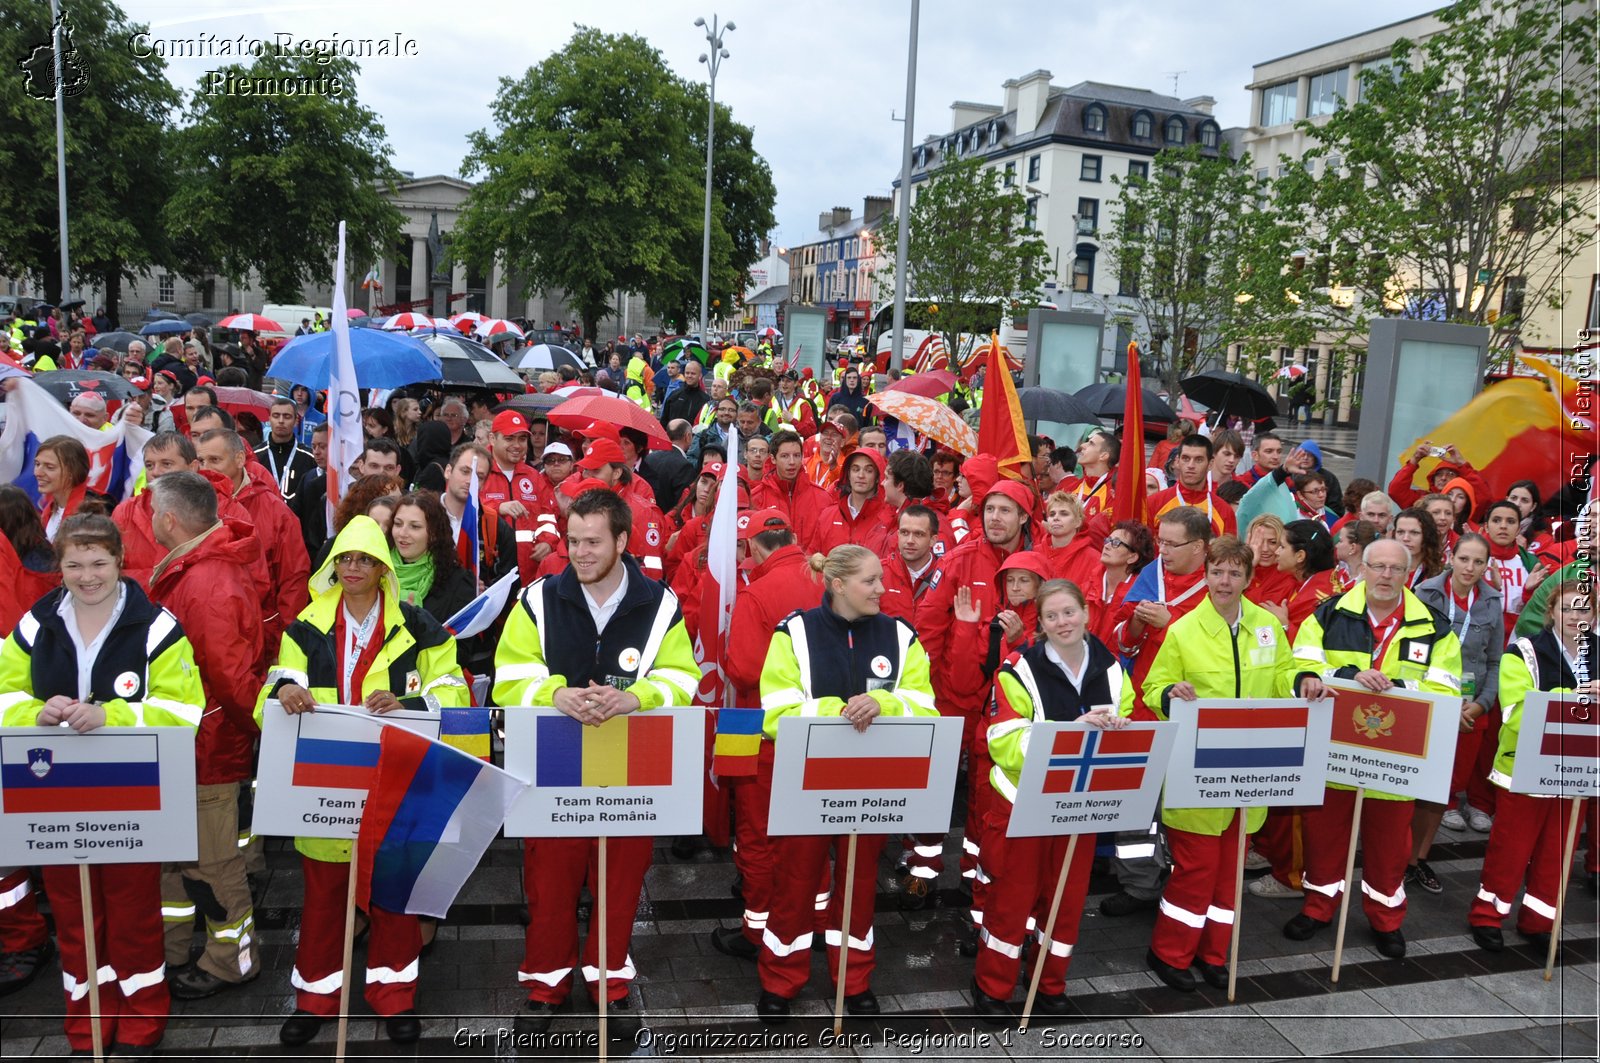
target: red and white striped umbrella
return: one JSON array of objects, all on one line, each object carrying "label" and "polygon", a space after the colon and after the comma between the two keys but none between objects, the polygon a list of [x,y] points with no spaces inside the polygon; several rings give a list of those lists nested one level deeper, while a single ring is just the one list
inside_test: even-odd
[{"label": "red and white striped umbrella", "polygon": [[453,315],[449,318],[449,322],[453,325],[458,325],[464,321],[470,322],[475,326],[487,320],[491,320],[487,315],[473,311],[465,311]]},{"label": "red and white striped umbrella", "polygon": [[1307,370],[1305,366],[1297,364],[1282,367],[1277,374],[1278,378],[1297,379],[1306,375]]},{"label": "red and white striped umbrella", "polygon": [[423,314],[412,312],[405,312],[396,315],[387,320],[382,326],[384,330],[398,331],[422,328],[435,328],[439,326],[435,320]]},{"label": "red and white striped umbrella", "polygon": [[508,336],[520,339],[526,338],[523,330],[513,322],[503,319],[488,318],[477,322],[474,331],[480,337],[490,341]]},{"label": "red and white striped umbrella", "polygon": [[282,332],[286,331],[283,326],[273,320],[257,314],[244,313],[232,315],[224,318],[218,322],[218,327],[242,331],[257,332],[269,331],[274,332]]}]

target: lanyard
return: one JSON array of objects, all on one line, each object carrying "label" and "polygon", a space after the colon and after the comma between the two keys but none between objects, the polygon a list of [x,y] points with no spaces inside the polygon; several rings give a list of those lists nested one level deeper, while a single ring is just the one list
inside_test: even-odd
[{"label": "lanyard", "polygon": [[1450,626],[1460,640],[1464,642],[1466,630],[1470,623],[1470,611],[1475,600],[1476,588],[1472,588],[1467,596],[1463,619],[1459,628],[1454,624],[1457,613],[1456,598],[1453,591],[1449,589],[1447,583],[1447,591],[1449,599],[1450,617]]},{"label": "lanyard", "polygon": [[1395,636],[1397,635],[1403,619],[1403,601],[1397,608],[1392,620],[1381,631],[1369,612],[1368,619],[1373,631],[1375,646],[1372,654],[1371,667],[1381,671],[1382,663]]},{"label": "lanyard", "polygon": [[353,619],[342,603],[339,621],[342,655],[342,683],[341,694],[346,704],[355,704],[358,700],[359,683],[352,683],[359,666],[363,680],[366,671],[376,653],[376,647],[372,645],[374,631],[382,612],[381,596],[366,617],[355,623],[349,622]]},{"label": "lanyard", "polygon": [[1205,588],[1205,579],[1201,579],[1174,600],[1168,601],[1166,597],[1164,574],[1164,564],[1158,559],[1156,563],[1156,576],[1157,592],[1156,601],[1171,608],[1182,603]]},{"label": "lanyard", "polygon": [[293,466],[293,456],[296,443],[291,439],[289,454],[285,466],[280,473],[270,438],[264,448],[269,467],[280,488],[280,493],[287,494],[288,483]]}]

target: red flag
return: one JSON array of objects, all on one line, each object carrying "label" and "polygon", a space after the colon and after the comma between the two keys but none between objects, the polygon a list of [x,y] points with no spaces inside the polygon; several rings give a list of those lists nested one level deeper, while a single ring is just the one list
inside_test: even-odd
[{"label": "red flag", "polygon": [[987,354],[984,390],[978,437],[979,452],[996,458],[1002,476],[1019,480],[1030,480],[1032,457],[1018,396],[996,334],[992,334]]},{"label": "red flag", "polygon": [[1145,456],[1142,403],[1142,378],[1137,344],[1130,341],[1127,350],[1126,392],[1120,457],[1118,462],[1114,497],[1114,522],[1130,520],[1148,524],[1149,519],[1148,498],[1145,481]]},{"label": "red flag", "polygon": [[1431,702],[1362,690],[1337,689],[1335,693],[1334,718],[1331,737],[1333,743],[1421,758],[1427,758],[1431,715],[1434,707]]}]

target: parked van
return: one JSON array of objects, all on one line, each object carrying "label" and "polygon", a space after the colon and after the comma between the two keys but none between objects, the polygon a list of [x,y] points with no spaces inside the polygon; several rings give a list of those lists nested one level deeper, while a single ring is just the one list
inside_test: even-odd
[{"label": "parked van", "polygon": [[314,321],[319,313],[325,323],[331,321],[332,313],[331,307],[316,307],[307,305],[287,304],[266,304],[260,312],[262,316],[277,322],[284,327],[285,331],[291,336],[300,328],[302,319]]}]

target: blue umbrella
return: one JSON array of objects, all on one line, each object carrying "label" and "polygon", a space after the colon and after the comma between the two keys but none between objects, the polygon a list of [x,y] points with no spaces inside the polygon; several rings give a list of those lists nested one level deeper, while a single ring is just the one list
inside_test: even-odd
[{"label": "blue umbrella", "polygon": [[[367,328],[350,330],[349,334],[353,361],[359,386],[367,388],[394,388],[414,383],[441,380],[440,358],[423,342],[407,334]],[[326,390],[329,384],[334,347],[334,333],[330,331],[292,338],[269,365],[267,376],[304,385],[316,391]]]},{"label": "blue umbrella", "polygon": [[141,328],[140,335],[147,336],[173,334],[178,334],[192,330],[195,326],[186,321],[181,320],[160,320],[148,323]]}]

